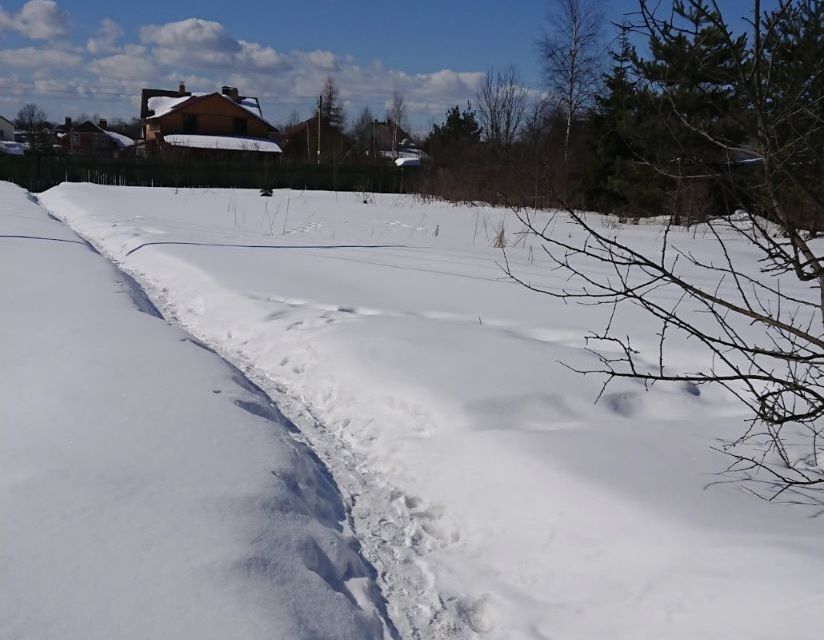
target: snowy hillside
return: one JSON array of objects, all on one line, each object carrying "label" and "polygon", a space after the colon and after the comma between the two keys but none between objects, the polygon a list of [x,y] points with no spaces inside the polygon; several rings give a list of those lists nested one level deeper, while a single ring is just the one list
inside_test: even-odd
[{"label": "snowy hillside", "polygon": [[[500,266],[501,251],[491,246],[503,223],[511,263],[522,277],[539,286],[558,283],[564,275],[547,270],[539,247],[519,235],[513,216],[502,210],[420,202],[411,197],[278,191],[269,199],[250,191],[138,189],[66,184],[41,195],[41,202],[142,284],[162,313],[242,369],[273,398],[306,437],[340,486],[365,558],[376,568],[391,617],[403,638],[668,639],[818,638],[824,618],[824,521],[805,508],[766,504],[745,493],[738,483],[717,483],[727,460],[710,449],[719,439],[737,436],[747,415],[719,389],[661,385],[648,392],[632,381],[611,388],[599,404],[593,404],[603,380],[573,374],[564,364],[585,366],[593,361],[584,348],[584,334],[603,325],[606,310],[563,304],[507,281]],[[655,349],[657,325],[639,312],[617,319],[637,335],[640,350]],[[169,350],[155,366],[161,390],[175,385],[180,358]],[[661,235],[657,226],[627,228],[631,241],[653,248]],[[678,239],[697,251],[712,252],[710,238],[682,230]],[[250,469],[275,455],[250,436]],[[698,363],[703,355],[691,345],[675,345],[673,358]],[[214,480],[215,489],[251,480],[232,477]],[[575,233],[562,217],[554,223],[553,233]],[[740,242],[732,250],[747,259],[751,249]],[[365,612],[350,619],[366,624]]]},{"label": "snowy hillside", "polygon": [[290,433],[294,428],[241,373],[161,319],[139,289],[61,223],[53,220],[19,188],[0,182],[0,276],[2,280],[0,390],[0,639],[286,638],[391,638],[383,623],[372,570],[359,555],[346,522],[344,501],[325,468]]}]

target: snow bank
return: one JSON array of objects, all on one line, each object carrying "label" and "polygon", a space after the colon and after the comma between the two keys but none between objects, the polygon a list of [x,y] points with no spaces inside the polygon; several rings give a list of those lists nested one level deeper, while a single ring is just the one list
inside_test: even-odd
[{"label": "snow bank", "polygon": [[157,317],[137,287],[16,187],[0,182],[0,274],[2,278],[0,396],[0,638],[68,639],[224,638],[382,638],[384,631],[372,570],[361,558],[346,523],[345,505],[335,483],[307,447],[293,439],[294,428],[240,372]]},{"label": "snow bank", "polygon": [[[378,570],[391,613],[404,638],[640,638],[813,639],[819,635],[824,607],[824,521],[803,508],[768,504],[747,495],[739,484],[715,482],[727,462],[709,446],[741,432],[746,415],[718,389],[660,385],[648,392],[631,382],[613,388],[594,406],[601,380],[574,374],[561,364],[591,365],[582,337],[608,320],[605,309],[564,305],[506,281],[501,270],[501,251],[491,248],[501,227],[508,241],[507,258],[521,277],[539,287],[564,284],[563,275],[548,269],[539,247],[523,237],[511,214],[499,209],[421,203],[410,197],[374,195],[366,205],[358,194],[281,191],[266,199],[251,191],[141,189],[63,185],[42,195],[44,203],[141,281],[165,313],[248,371],[295,421],[342,486],[364,554]],[[655,352],[657,324],[630,309],[614,322],[632,329],[642,353]],[[712,238],[676,229],[671,236],[701,256],[711,256]],[[623,230],[631,241],[650,248],[660,240],[660,228],[637,226]],[[672,356],[687,364],[701,362],[702,354],[691,345],[675,345]],[[545,216],[551,233],[576,233],[563,217]],[[736,256],[753,257],[747,244],[733,239],[730,249]]]}]

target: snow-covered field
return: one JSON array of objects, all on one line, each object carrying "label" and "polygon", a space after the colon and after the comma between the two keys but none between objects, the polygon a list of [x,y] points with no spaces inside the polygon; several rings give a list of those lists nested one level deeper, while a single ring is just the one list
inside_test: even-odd
[{"label": "snow-covered field", "polygon": [[[566,305],[508,282],[500,269],[501,251],[490,247],[502,220],[509,242],[508,257],[520,276],[537,284],[557,284],[564,275],[547,270],[539,248],[519,236],[511,214],[495,209],[420,202],[410,197],[282,191],[267,199],[252,191],[135,189],[66,184],[41,195],[39,201],[140,282],[162,313],[240,368],[273,398],[318,454],[340,488],[364,557],[374,566],[393,621],[403,638],[457,637],[566,639],[818,638],[824,625],[824,521],[807,508],[768,504],[745,493],[738,483],[717,483],[727,461],[709,447],[741,432],[746,415],[718,389],[659,385],[649,392],[630,382],[611,388],[599,404],[593,403],[603,381],[574,374],[564,364],[589,365],[583,334],[606,321],[601,309]],[[279,459],[274,445],[249,437],[228,458],[238,463],[227,477],[210,478],[206,491],[237,493],[266,459]],[[206,368],[177,390],[179,356],[170,347],[153,366],[163,393],[185,394]],[[657,326],[641,313],[622,317],[642,350],[654,349]],[[642,225],[625,230],[634,242],[654,248],[661,229]],[[222,512],[202,535],[237,535],[235,518]],[[207,394],[203,406],[181,396],[174,408],[191,406],[216,421],[215,399]],[[712,240],[684,231],[676,238],[697,251],[711,251]],[[693,346],[675,344],[671,356],[686,364],[703,357]],[[135,399],[131,403],[168,422],[175,420]],[[739,242],[733,252],[748,259],[751,249]],[[574,233],[560,218],[552,233]],[[129,453],[130,464],[141,462],[144,451]],[[144,355],[136,339],[129,353]]]},{"label": "snow-covered field", "polygon": [[236,370],[159,318],[139,289],[61,223],[53,220],[19,188],[0,182],[0,345],[0,637],[5,640],[195,638],[383,638],[381,603],[370,568],[359,555],[346,520],[345,505],[336,485],[308,449],[293,439],[290,425],[258,390]]}]

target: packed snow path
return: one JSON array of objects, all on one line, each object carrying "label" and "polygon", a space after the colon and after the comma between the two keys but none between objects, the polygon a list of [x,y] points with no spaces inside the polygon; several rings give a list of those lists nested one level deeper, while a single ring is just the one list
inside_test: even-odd
[{"label": "packed snow path", "polygon": [[138,288],[17,188],[0,182],[0,558],[0,636],[3,640],[276,638],[343,639],[392,637],[386,630],[371,568],[363,561],[348,530],[344,503],[337,487],[312,452],[293,438],[291,425],[256,387],[215,355],[157,317]]},{"label": "packed snow path", "polygon": [[[824,517],[814,517],[820,510],[761,502],[718,475],[728,461],[710,449],[719,439],[739,436],[747,415],[719,389],[660,384],[648,392],[633,381],[611,387],[601,403],[594,405],[602,380],[573,374],[561,362],[584,367],[593,362],[583,347],[586,331],[601,329],[607,318],[595,308],[561,304],[506,281],[498,264],[502,254],[491,246],[500,224],[505,226],[510,264],[535,285],[562,285],[564,275],[548,270],[540,249],[522,236],[505,210],[420,202],[412,197],[284,191],[262,199],[256,191],[139,189],[65,184],[41,195],[40,201],[138,280],[169,319],[177,321],[255,379],[299,427],[340,485],[365,557],[374,566],[391,615],[404,639],[471,638],[510,640],[636,640],[641,639],[818,640],[824,620]],[[633,331],[641,350],[655,352],[657,325],[632,307],[614,322]],[[674,230],[669,238],[710,261],[715,246],[711,234]],[[621,229],[627,239],[653,252],[661,229],[642,224]],[[671,355],[683,363],[700,362],[701,349],[674,341]],[[756,256],[748,244],[731,240],[730,250],[756,270]],[[571,235],[576,230],[559,217],[551,232]],[[809,294],[788,282],[792,296]]]}]

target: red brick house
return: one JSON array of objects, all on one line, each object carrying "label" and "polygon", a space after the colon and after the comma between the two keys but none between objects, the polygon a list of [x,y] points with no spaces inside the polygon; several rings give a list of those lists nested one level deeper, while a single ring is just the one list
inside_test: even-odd
[{"label": "red brick house", "polygon": [[86,121],[78,125],[74,125],[70,118],[66,118],[65,124],[57,135],[57,143],[68,155],[111,155],[116,156],[133,150],[135,142],[131,138],[108,129],[107,120],[100,120],[97,125],[90,121]]}]

